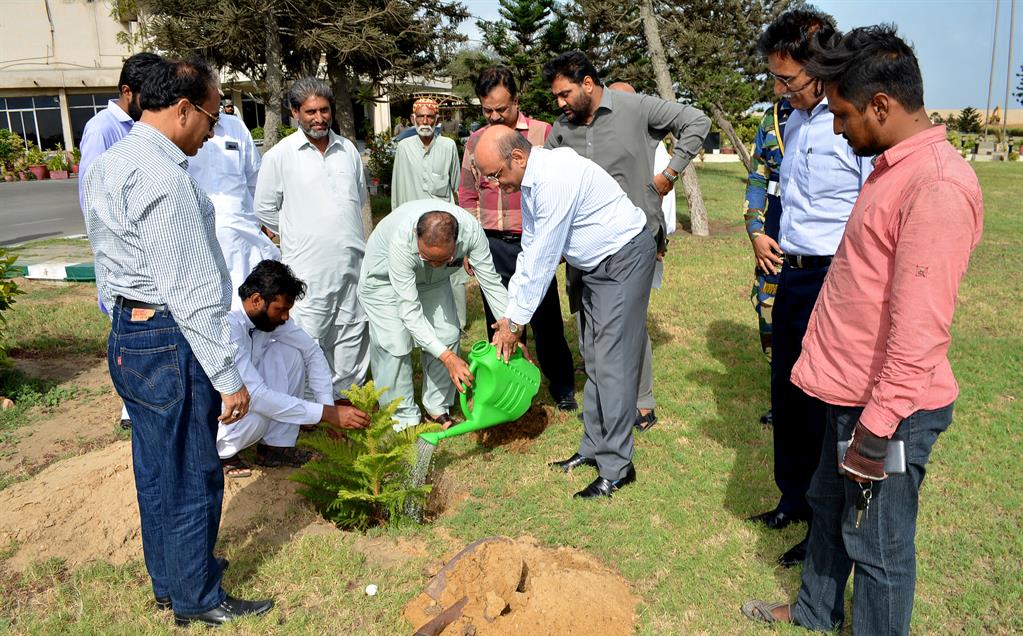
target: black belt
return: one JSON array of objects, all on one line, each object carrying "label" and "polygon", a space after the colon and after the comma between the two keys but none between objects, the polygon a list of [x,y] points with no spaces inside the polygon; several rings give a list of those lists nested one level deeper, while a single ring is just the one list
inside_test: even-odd
[{"label": "black belt", "polygon": [[146,309],[158,311],[168,311],[168,308],[166,304],[155,304],[138,301],[118,296],[116,299],[115,306],[130,309]]},{"label": "black belt", "polygon": [[494,238],[509,243],[521,243],[521,233],[513,232],[490,230],[485,230],[485,234],[489,237]]},{"label": "black belt", "polygon": [[783,254],[784,264],[791,268],[819,268],[829,266],[832,261],[833,256],[799,255]]}]

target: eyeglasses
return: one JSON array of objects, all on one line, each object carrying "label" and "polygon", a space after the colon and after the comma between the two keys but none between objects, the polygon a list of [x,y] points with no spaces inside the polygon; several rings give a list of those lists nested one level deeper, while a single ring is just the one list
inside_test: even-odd
[{"label": "eyeglasses", "polygon": [[442,267],[450,265],[455,261],[455,253],[452,253],[451,257],[447,259],[439,260],[435,260],[426,258],[420,250],[419,255],[421,260],[424,264],[429,265],[435,267]]},{"label": "eyeglasses", "polygon": [[768,73],[773,79],[784,85],[788,92],[792,94],[798,93],[816,81],[814,78],[810,78],[797,88],[793,88],[790,83],[799,77],[803,72],[802,68],[797,75],[790,77],[781,76],[771,72]]},{"label": "eyeglasses", "polygon": [[205,115],[206,115],[209,120],[209,130],[212,131],[220,119],[219,115],[215,116],[196,104],[193,103],[192,106]]},{"label": "eyeglasses", "polygon": [[488,175],[484,175],[484,177],[489,183],[494,184],[498,184],[500,175],[503,170],[504,165],[500,167],[497,171],[492,174]]}]

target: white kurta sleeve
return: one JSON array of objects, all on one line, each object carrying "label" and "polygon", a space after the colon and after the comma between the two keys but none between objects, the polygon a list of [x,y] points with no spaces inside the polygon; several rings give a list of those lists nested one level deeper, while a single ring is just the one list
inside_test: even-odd
[{"label": "white kurta sleeve", "polygon": [[318,423],[322,417],[322,405],[312,403],[270,388],[261,374],[252,361],[252,340],[245,328],[232,322],[231,327],[232,337],[238,348],[235,359],[236,365],[250,394],[250,411],[254,412],[276,421],[297,425]]},{"label": "white kurta sleeve", "polygon": [[274,232],[279,234],[279,217],[284,197],[282,168],[281,161],[282,153],[274,152],[272,148],[263,159],[261,168],[258,175],[254,196],[254,211],[260,222]]},{"label": "white kurta sleeve", "polygon": [[282,332],[276,336],[279,340],[292,346],[302,353],[305,365],[307,382],[316,401],[321,405],[328,405],[333,403],[333,393],[332,376],[324,354],[320,346],[300,328],[294,324],[289,322],[275,330],[275,333]]},{"label": "white kurta sleeve", "polygon": [[416,344],[429,354],[437,358],[448,348],[440,340],[424,314],[416,283],[416,262],[419,258],[418,252],[408,246],[399,235],[391,240],[388,257],[388,268],[389,280],[397,299],[398,314],[404,326],[412,336]]}]

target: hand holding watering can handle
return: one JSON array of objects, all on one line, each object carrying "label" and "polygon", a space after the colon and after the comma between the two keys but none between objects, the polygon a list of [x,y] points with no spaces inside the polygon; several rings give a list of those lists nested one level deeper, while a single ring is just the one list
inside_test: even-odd
[{"label": "hand holding watering can handle", "polygon": [[[473,386],[463,387],[464,391],[459,391],[459,398],[462,411],[464,415],[468,420],[470,416],[467,404],[467,400],[470,392],[473,391]],[[475,357],[470,355],[469,358],[469,373],[475,378],[478,366],[478,361]]]}]

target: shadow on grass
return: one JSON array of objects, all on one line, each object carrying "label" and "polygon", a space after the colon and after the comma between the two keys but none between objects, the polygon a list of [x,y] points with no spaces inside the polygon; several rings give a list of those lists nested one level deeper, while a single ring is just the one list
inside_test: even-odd
[{"label": "shadow on grass", "polygon": [[[758,346],[759,336],[755,327],[721,319],[710,324],[706,338],[709,352],[724,368],[723,372],[716,369],[698,369],[689,374],[689,380],[705,385],[713,391],[717,416],[700,421],[698,425],[706,437],[734,451],[735,457],[726,485],[723,508],[740,520],[772,508],[779,497],[773,478],[772,431],[758,424],[758,417],[769,405],[769,369]],[[755,551],[767,563],[774,564],[779,555],[802,538],[806,526],[798,524],[782,532],[771,531],[758,526]],[[789,581],[790,574],[778,574],[784,582]]]}]

